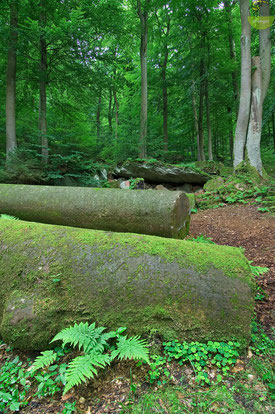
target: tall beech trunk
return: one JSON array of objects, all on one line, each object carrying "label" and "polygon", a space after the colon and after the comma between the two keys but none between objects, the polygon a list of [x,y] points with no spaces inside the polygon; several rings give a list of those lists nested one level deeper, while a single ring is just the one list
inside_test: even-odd
[{"label": "tall beech trunk", "polygon": [[205,74],[205,67],[203,57],[200,62],[200,83],[199,104],[199,109],[198,126],[199,146],[200,150],[199,153],[200,157],[199,161],[205,161],[204,145],[203,124],[203,103],[205,91],[205,82],[204,78]]},{"label": "tall beech trunk", "polygon": [[234,162],[233,162],[235,169],[244,159],[244,153],[248,126],[250,113],[251,89],[251,53],[250,49],[251,43],[251,27],[248,21],[249,11],[249,0],[240,0],[240,8],[242,28],[241,41],[241,80],[240,101],[235,135],[234,150]]},{"label": "tall beech trunk", "polygon": [[141,37],[140,42],[140,54],[141,76],[141,102],[140,125],[140,152],[139,154],[140,158],[147,158],[147,128],[148,106],[148,100],[147,91],[148,87],[147,82],[147,53],[148,31],[148,7],[151,0],[146,0],[144,9],[142,10],[141,0],[137,0],[137,10],[140,21],[140,33]]},{"label": "tall beech trunk", "polygon": [[262,126],[262,118],[263,100],[262,96],[263,92],[262,83],[262,72],[260,60],[260,56],[252,57],[252,65],[253,69],[252,80],[252,89],[251,104],[250,117],[247,138],[246,147],[247,151],[247,155],[250,165],[256,168],[258,172],[262,175],[262,166],[260,150],[260,146]]},{"label": "tall beech trunk", "polygon": [[[236,56],[234,40],[233,33],[233,29],[232,31],[233,26],[230,1],[226,0],[224,2],[225,10],[227,14],[228,36],[229,47],[230,53],[230,57],[233,64],[234,65],[236,61]],[[238,75],[238,73],[237,68],[236,68],[231,71],[232,80],[232,84],[235,102],[237,103],[239,99]]]},{"label": "tall beech trunk", "polygon": [[110,135],[112,136],[113,131],[112,124],[112,90],[110,87],[109,93],[109,97],[108,114],[108,122]]},{"label": "tall beech trunk", "polygon": [[[168,39],[170,31],[170,26],[171,18],[168,14],[167,20],[168,19],[167,25],[166,27],[166,31],[164,34],[164,41],[163,58],[163,62],[161,63],[161,67],[162,89],[162,94],[163,106],[162,110],[163,114],[163,127],[164,147],[164,151],[168,151],[168,101],[167,82],[166,77],[168,57],[169,55],[168,43]],[[164,32],[164,28],[161,28],[163,32]]]},{"label": "tall beech trunk", "polygon": [[48,163],[48,155],[49,151],[48,147],[47,128],[47,95],[46,91],[47,83],[47,47],[44,30],[46,25],[46,0],[41,0],[40,5],[41,10],[40,13],[40,23],[42,32],[40,36],[40,89],[39,112],[39,130],[41,142],[42,150],[42,154],[45,162]]},{"label": "tall beech trunk", "polygon": [[[251,109],[249,125],[247,137],[247,155],[250,165],[256,168],[260,175],[262,175],[262,166],[260,148],[262,125],[263,103],[266,96],[270,80],[271,64],[271,52],[270,27],[268,28],[259,30],[260,56],[253,57],[252,64],[253,69],[252,80],[252,90]],[[263,3],[260,7],[260,16],[270,16],[270,9],[269,4]]]},{"label": "tall beech trunk", "polygon": [[17,146],[16,135],[16,49],[18,36],[17,32],[18,20],[17,2],[13,1],[10,6],[10,36],[8,52],[7,70],[6,77],[6,158],[9,159],[9,153],[14,150]]},{"label": "tall beech trunk", "polygon": [[114,87],[113,93],[114,97],[115,109],[115,138],[117,142],[118,136],[119,119],[119,104],[117,96],[117,93]]},{"label": "tall beech trunk", "polygon": [[196,104],[195,87],[195,83],[193,79],[192,86],[192,105],[193,109],[194,121],[196,133],[197,141],[197,145],[198,161],[201,161],[200,142],[199,135],[199,131],[198,118]]},{"label": "tall beech trunk", "polygon": [[100,94],[98,98],[98,103],[97,108],[96,119],[97,137],[98,142],[100,141],[101,129],[101,103],[102,99],[101,95],[101,91],[100,90]]}]

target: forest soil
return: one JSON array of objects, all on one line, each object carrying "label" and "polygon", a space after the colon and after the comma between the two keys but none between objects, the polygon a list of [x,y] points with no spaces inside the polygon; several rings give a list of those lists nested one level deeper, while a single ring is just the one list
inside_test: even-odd
[{"label": "forest soil", "polygon": [[[259,212],[255,205],[228,205],[224,207],[205,211],[200,211],[191,217],[190,238],[202,235],[210,238],[217,244],[244,247],[246,257],[256,266],[269,267],[269,272],[257,278],[258,285],[262,287],[266,293],[264,301],[256,301],[257,319],[261,321],[267,334],[271,333],[271,329],[274,324],[274,314],[275,288],[274,284],[275,266],[275,219],[268,214]],[[23,414],[65,413],[70,411],[63,411],[66,402],[71,403],[76,400],[77,413],[96,414],[108,413],[113,414],[125,413],[134,398],[143,394],[147,389],[151,388],[149,383],[145,380],[147,369],[145,365],[137,367],[135,361],[122,361],[101,373],[99,377],[74,389],[63,397],[60,392],[53,397],[46,397],[39,399],[33,396],[29,396],[29,405],[19,411]],[[0,368],[7,358],[12,356],[7,352],[4,343],[0,348]],[[13,356],[19,355],[21,360],[35,356],[13,350]],[[131,391],[131,380],[133,384],[139,384],[138,391],[134,397]],[[238,364],[245,364],[246,358],[244,357]],[[240,403],[240,409],[245,409],[244,405]],[[192,377],[192,370],[190,370],[190,377]]]}]

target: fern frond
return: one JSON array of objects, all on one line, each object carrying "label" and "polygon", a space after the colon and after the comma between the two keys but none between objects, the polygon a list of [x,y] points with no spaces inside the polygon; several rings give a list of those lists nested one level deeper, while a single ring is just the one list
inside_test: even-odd
[{"label": "fern frond", "polygon": [[18,218],[16,217],[4,214],[0,214],[0,218],[3,219],[14,220],[18,220]]},{"label": "fern frond", "polygon": [[110,363],[110,357],[105,354],[101,355],[95,354],[87,355],[77,357],[72,360],[68,365],[65,375],[66,383],[63,394],[65,394],[73,387],[80,384],[82,382],[84,382],[88,379],[94,378],[95,375],[97,375],[97,370],[95,367],[103,368]]},{"label": "fern frond", "polygon": [[120,359],[127,359],[144,360],[149,363],[149,359],[148,355],[149,353],[148,346],[145,340],[143,340],[138,336],[127,338],[127,336],[119,336],[117,344],[117,349],[112,352],[111,357],[113,360],[116,356]]},{"label": "fern frond", "polygon": [[41,352],[41,355],[36,358],[33,364],[32,368],[32,372],[34,372],[40,369],[50,365],[57,360],[57,353],[51,350],[48,350],[46,351]]},{"label": "fern frond", "polygon": [[69,344],[74,346],[78,346],[79,350],[82,348],[85,353],[89,350],[96,346],[100,337],[101,337],[102,333],[106,328],[102,327],[95,328],[95,323],[88,325],[88,322],[84,323],[75,324],[75,325],[64,329],[55,336],[51,342],[60,340],[63,342],[63,346]]}]

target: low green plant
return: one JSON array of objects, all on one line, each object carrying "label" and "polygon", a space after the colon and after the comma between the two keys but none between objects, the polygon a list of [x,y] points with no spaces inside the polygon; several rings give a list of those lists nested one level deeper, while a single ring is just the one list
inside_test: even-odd
[{"label": "low green plant", "polygon": [[188,342],[179,343],[176,339],[175,341],[165,342],[163,343],[164,347],[164,352],[169,362],[173,359],[178,361],[179,365],[182,365],[186,362],[190,362],[196,375],[196,381],[202,384],[210,384],[211,382],[205,369],[210,364],[216,367],[219,373],[217,376],[217,381],[220,382],[223,376],[227,376],[230,366],[234,365],[239,354],[240,343],[236,342],[227,342],[229,343],[208,341],[206,344],[197,342],[186,343]]},{"label": "low green plant", "polygon": [[142,178],[132,178],[128,181],[130,181],[130,189],[137,189],[140,182],[141,184],[142,182],[142,186],[144,186],[144,179]]},{"label": "low green plant", "polygon": [[19,360],[18,355],[14,359],[8,358],[5,363],[1,366],[0,385],[0,412],[4,413],[8,411],[19,411],[23,407],[27,405],[26,396],[30,387],[30,381],[28,381],[30,374],[24,367],[23,362]]},{"label": "low green plant", "polygon": [[4,214],[1,214],[0,217],[1,219],[14,220],[18,220],[18,218],[16,218],[16,217]]},{"label": "low green plant", "polygon": [[195,238],[190,238],[187,240],[196,242],[201,243],[206,243],[215,244],[212,240],[211,238],[207,237],[202,234],[200,235]]},{"label": "low green plant", "polygon": [[[81,323],[64,329],[55,336],[51,342],[62,341],[63,347],[69,344],[74,347],[77,347],[81,354],[71,360],[63,374],[65,385],[63,394],[65,394],[73,387],[92,378],[98,374],[97,369],[106,367],[114,358],[143,360],[149,362],[147,345],[145,341],[136,336],[128,338],[122,334],[126,328],[120,328],[116,331],[112,331],[104,334],[105,327],[95,327],[95,324]],[[36,359],[33,365],[33,374],[38,370],[43,369],[56,361],[57,355],[56,351],[49,350],[43,352]]]},{"label": "low green plant", "polygon": [[70,403],[71,402],[66,402],[64,408],[62,412],[62,414],[71,414],[75,412],[75,408],[76,402]]}]

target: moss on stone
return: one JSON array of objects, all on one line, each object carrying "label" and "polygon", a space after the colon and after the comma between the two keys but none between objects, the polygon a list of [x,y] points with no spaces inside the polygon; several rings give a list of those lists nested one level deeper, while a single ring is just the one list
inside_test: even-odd
[{"label": "moss on stone", "polygon": [[[114,233],[40,224],[20,221],[0,220],[0,280],[3,288],[0,292],[0,321],[2,317],[0,330],[5,340],[22,349],[43,349],[55,333],[59,330],[75,321],[93,321],[112,329],[123,325],[127,326],[130,334],[150,334],[156,331],[166,338],[174,338],[190,340],[229,340],[236,337],[245,344],[250,338],[250,321],[253,313],[254,299],[254,283],[249,264],[240,249],[224,246],[202,244],[186,241],[134,234]],[[30,318],[13,324],[14,309],[22,298],[27,303],[31,302],[32,313]],[[57,286],[53,281],[57,276],[60,280]],[[19,292],[15,297],[13,291]],[[235,323],[238,315],[239,321]]]}]

